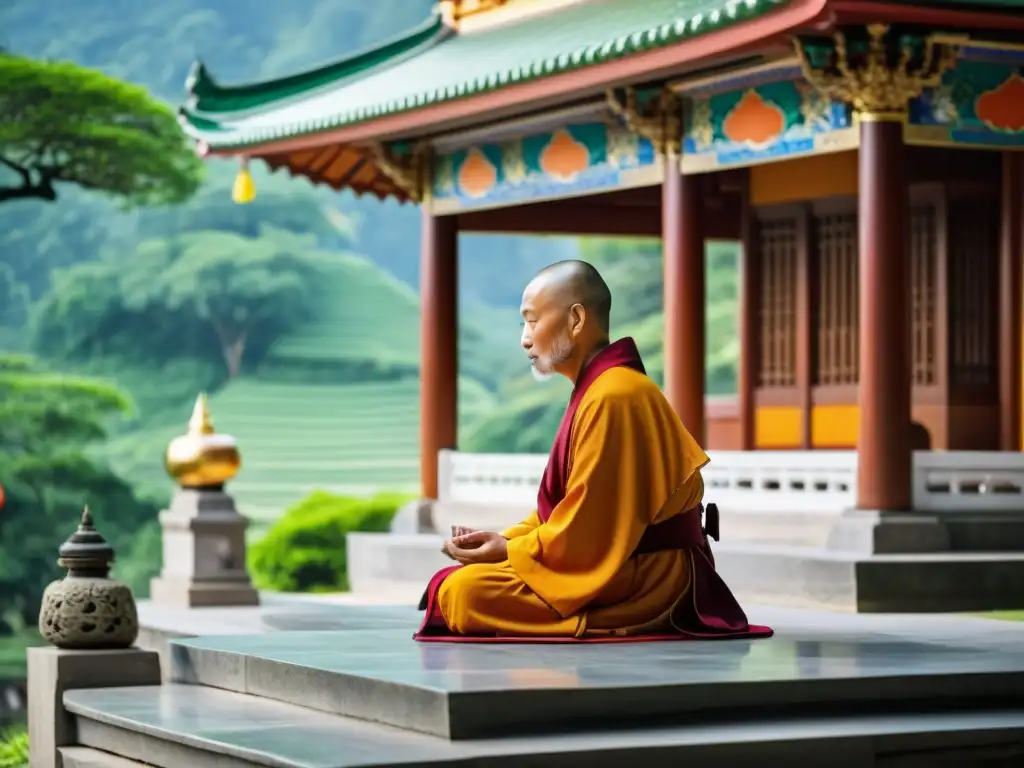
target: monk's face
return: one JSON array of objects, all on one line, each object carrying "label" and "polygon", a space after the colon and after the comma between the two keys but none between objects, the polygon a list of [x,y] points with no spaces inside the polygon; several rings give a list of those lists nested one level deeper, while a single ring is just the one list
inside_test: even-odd
[{"label": "monk's face", "polygon": [[571,303],[567,301],[561,286],[546,276],[540,276],[530,283],[524,292],[521,307],[521,314],[524,321],[521,344],[526,351],[534,371],[542,377],[560,373],[568,373],[564,369],[573,357],[575,346],[575,324],[578,319]]}]

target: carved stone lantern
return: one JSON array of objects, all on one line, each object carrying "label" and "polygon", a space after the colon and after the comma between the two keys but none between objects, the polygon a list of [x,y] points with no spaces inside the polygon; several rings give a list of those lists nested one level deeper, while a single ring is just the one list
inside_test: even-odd
[{"label": "carved stone lantern", "polygon": [[90,511],[85,507],[79,527],[59,549],[59,565],[68,570],[65,578],[51,583],[44,592],[39,618],[39,630],[48,643],[62,649],[121,649],[131,647],[137,638],[139,630],[136,606],[131,590],[125,585],[108,577],[115,558],[114,550],[96,529]]}]

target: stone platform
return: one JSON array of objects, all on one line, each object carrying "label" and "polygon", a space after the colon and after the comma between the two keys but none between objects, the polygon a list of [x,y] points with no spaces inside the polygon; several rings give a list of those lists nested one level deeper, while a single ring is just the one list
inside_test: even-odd
[{"label": "stone platform", "polygon": [[[412,606],[363,606],[269,596],[260,609],[198,609],[173,615],[180,636],[225,625],[222,635],[167,640],[170,683],[158,687],[67,691],[64,704],[75,716],[79,743],[65,765],[131,768],[137,763],[101,762],[112,754],[160,768],[270,766],[297,768],[401,765],[560,766],[678,766],[681,761],[756,760],[759,765],[908,766],[1024,765],[1024,624],[952,616],[863,616],[751,606],[751,620],[776,626],[777,636],[767,640],[561,646],[415,644],[410,637],[420,615]],[[142,604],[142,623],[151,623],[155,608]]]},{"label": "stone platform", "polygon": [[837,639],[820,632],[785,632],[773,640],[601,645],[516,645],[414,644],[409,627],[399,630],[277,633],[255,637],[199,638],[172,642],[170,678],[175,682],[202,685],[267,698],[449,739],[490,738],[513,729],[521,735],[570,730],[585,723],[590,727],[624,727],[665,720],[674,724],[691,719],[748,718],[764,711],[804,716],[827,711],[850,714],[978,708],[1024,703],[1024,660],[1018,652],[941,645],[870,634]]}]

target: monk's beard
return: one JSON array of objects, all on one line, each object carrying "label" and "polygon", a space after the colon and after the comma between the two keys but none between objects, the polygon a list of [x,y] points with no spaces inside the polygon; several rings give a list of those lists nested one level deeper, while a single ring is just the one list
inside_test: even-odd
[{"label": "monk's beard", "polygon": [[531,365],[531,372],[535,380],[539,382],[549,381],[557,375],[556,368],[567,362],[572,357],[572,341],[567,337],[563,337],[553,343],[551,352],[533,361]]}]

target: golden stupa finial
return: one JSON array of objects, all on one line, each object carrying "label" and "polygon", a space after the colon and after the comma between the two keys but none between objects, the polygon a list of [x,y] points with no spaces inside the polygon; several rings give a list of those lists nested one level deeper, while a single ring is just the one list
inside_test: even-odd
[{"label": "golden stupa finial", "polygon": [[188,424],[188,432],[191,434],[197,434],[210,435],[216,433],[209,410],[207,395],[200,392],[195,403],[191,417]]},{"label": "golden stupa finial", "polygon": [[186,434],[175,438],[168,447],[165,458],[165,465],[168,473],[180,487],[196,489],[218,489],[237,474],[242,463],[236,442],[231,436],[216,432],[210,413],[206,393],[200,393],[195,403]]}]

